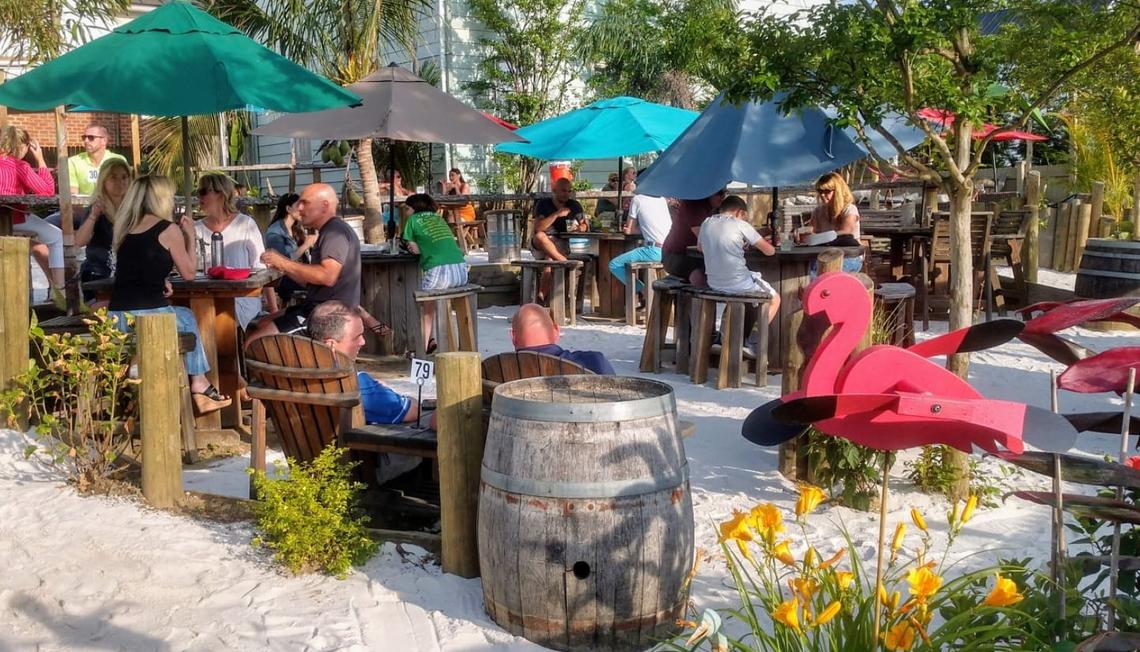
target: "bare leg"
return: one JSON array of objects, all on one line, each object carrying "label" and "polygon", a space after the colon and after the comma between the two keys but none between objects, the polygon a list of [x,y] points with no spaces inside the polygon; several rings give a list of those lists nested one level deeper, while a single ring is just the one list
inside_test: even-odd
[{"label": "bare leg", "polygon": [[779,312],[780,304],[780,298],[779,294],[774,294],[769,304],[768,311],[768,320],[770,324],[775,319]]},{"label": "bare leg", "polygon": [[544,232],[539,232],[532,237],[532,247],[538,250],[547,256],[550,260],[563,261],[567,260],[566,256],[558,249],[557,245],[551,237]]},{"label": "bare leg", "polygon": [[40,267],[45,275],[51,280],[52,275],[49,266],[49,250],[47,245],[33,241],[30,248],[31,256]]},{"label": "bare leg", "polygon": [[421,313],[421,329],[423,337],[423,342],[426,349],[431,341],[433,324],[436,311],[436,306],[434,301],[429,301],[424,303]]}]

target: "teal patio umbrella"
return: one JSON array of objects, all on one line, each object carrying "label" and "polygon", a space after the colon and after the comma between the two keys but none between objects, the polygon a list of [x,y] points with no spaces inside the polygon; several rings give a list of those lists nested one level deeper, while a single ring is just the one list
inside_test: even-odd
[{"label": "teal patio umbrella", "polygon": [[[497,151],[522,155],[544,160],[618,158],[620,171],[622,157],[666,149],[699,115],[695,112],[658,104],[631,97],[620,96],[595,102],[579,109],[519,129],[514,133],[530,142],[503,143],[495,147]],[[620,182],[618,203],[620,207]]]}]

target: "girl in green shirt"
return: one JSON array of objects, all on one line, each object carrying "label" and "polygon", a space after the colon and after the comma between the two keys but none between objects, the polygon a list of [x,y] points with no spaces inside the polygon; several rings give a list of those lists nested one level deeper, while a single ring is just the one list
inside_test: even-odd
[{"label": "girl in green shirt", "polygon": [[[439,215],[437,205],[428,194],[414,194],[404,201],[414,212],[405,223],[403,237],[412,253],[419,254],[422,272],[422,290],[438,290],[466,285],[468,280],[468,268],[463,255],[447,222]],[[438,346],[432,335],[432,327],[435,315],[435,302],[427,302],[422,305],[421,326],[427,354],[434,352]]]}]

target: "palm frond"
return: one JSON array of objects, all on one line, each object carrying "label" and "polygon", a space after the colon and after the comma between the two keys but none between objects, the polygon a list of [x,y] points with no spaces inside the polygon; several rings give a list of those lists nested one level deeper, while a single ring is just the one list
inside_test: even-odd
[{"label": "palm frond", "polygon": [[[144,164],[147,172],[160,174],[170,177],[181,187],[183,161],[182,156],[183,144],[179,117],[159,117],[146,120],[141,139],[145,153]],[[218,165],[220,144],[217,114],[190,116],[188,120],[190,162],[192,169],[206,170]]]}]

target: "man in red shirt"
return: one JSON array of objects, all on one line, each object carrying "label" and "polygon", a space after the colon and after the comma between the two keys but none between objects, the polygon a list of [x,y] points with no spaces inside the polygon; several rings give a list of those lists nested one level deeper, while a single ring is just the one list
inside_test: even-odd
[{"label": "man in red shirt", "polygon": [[680,200],[677,212],[668,235],[661,247],[662,253],[662,262],[666,270],[670,275],[685,279],[695,286],[704,287],[706,283],[703,260],[688,255],[688,247],[697,245],[700,225],[708,217],[716,213],[727,192],[723,189],[713,195],[702,200]]}]

